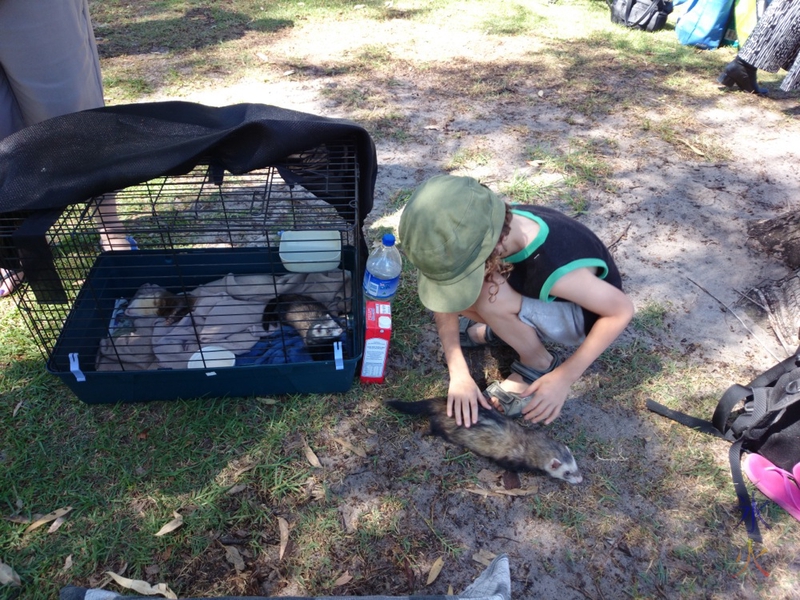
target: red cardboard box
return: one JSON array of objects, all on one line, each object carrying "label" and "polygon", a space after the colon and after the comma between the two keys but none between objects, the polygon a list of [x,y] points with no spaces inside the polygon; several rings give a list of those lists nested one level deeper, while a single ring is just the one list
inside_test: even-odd
[{"label": "red cardboard box", "polygon": [[388,302],[384,302],[368,300],[366,306],[366,331],[360,380],[363,383],[384,383],[392,323],[391,314],[391,307]]}]

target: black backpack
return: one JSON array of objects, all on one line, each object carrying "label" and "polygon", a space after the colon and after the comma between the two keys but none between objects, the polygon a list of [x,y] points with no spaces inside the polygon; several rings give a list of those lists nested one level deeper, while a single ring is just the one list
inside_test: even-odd
[{"label": "black backpack", "polygon": [[632,28],[636,28],[652,32],[663,28],[667,20],[668,15],[673,12],[673,2],[669,0],[607,0],[611,11],[611,21]]},{"label": "black backpack", "polygon": [[743,519],[747,526],[749,538],[757,542],[762,541],[753,507],[741,472],[741,456],[744,451],[760,454],[778,467],[790,473],[795,465],[800,463],[800,347],[794,354],[757,377],[746,386],[734,385],[727,389],[717,404],[711,423],[670,409],[651,400],[647,400],[647,409],[695,429],[733,442],[729,452],[730,468]]}]

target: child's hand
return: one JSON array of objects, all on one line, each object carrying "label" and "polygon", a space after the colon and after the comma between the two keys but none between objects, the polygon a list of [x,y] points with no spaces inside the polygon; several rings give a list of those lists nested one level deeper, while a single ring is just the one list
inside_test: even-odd
[{"label": "child's hand", "polygon": [[528,387],[522,395],[533,394],[533,398],[523,410],[523,419],[536,423],[542,421],[546,424],[550,424],[558,417],[565,402],[571,386],[571,382],[568,378],[562,377],[556,370],[541,377]]},{"label": "child's hand", "polygon": [[458,425],[463,425],[467,427],[478,422],[478,403],[491,410],[491,407],[472,378],[462,380],[456,379],[451,379],[448,392],[447,403],[447,416],[454,416]]}]

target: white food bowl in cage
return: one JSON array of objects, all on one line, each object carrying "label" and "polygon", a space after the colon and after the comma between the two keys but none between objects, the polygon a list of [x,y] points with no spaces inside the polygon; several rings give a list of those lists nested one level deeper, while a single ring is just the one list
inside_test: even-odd
[{"label": "white food bowl in cage", "polygon": [[288,271],[305,273],[330,271],[337,268],[341,259],[341,242],[340,233],[335,230],[292,230],[282,232],[279,248],[279,256],[284,266]]},{"label": "white food bowl in cage", "polygon": [[231,367],[235,365],[236,359],[234,354],[230,351],[222,347],[216,346],[206,346],[193,354],[189,360],[187,366],[191,369],[214,368]]}]

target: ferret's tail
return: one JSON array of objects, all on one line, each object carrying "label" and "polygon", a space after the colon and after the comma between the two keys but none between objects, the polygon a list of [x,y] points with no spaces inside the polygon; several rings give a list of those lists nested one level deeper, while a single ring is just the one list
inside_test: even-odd
[{"label": "ferret's tail", "polygon": [[398,400],[388,400],[384,403],[399,412],[411,415],[420,416],[432,416],[444,410],[444,401],[441,397],[413,402],[406,402]]}]

